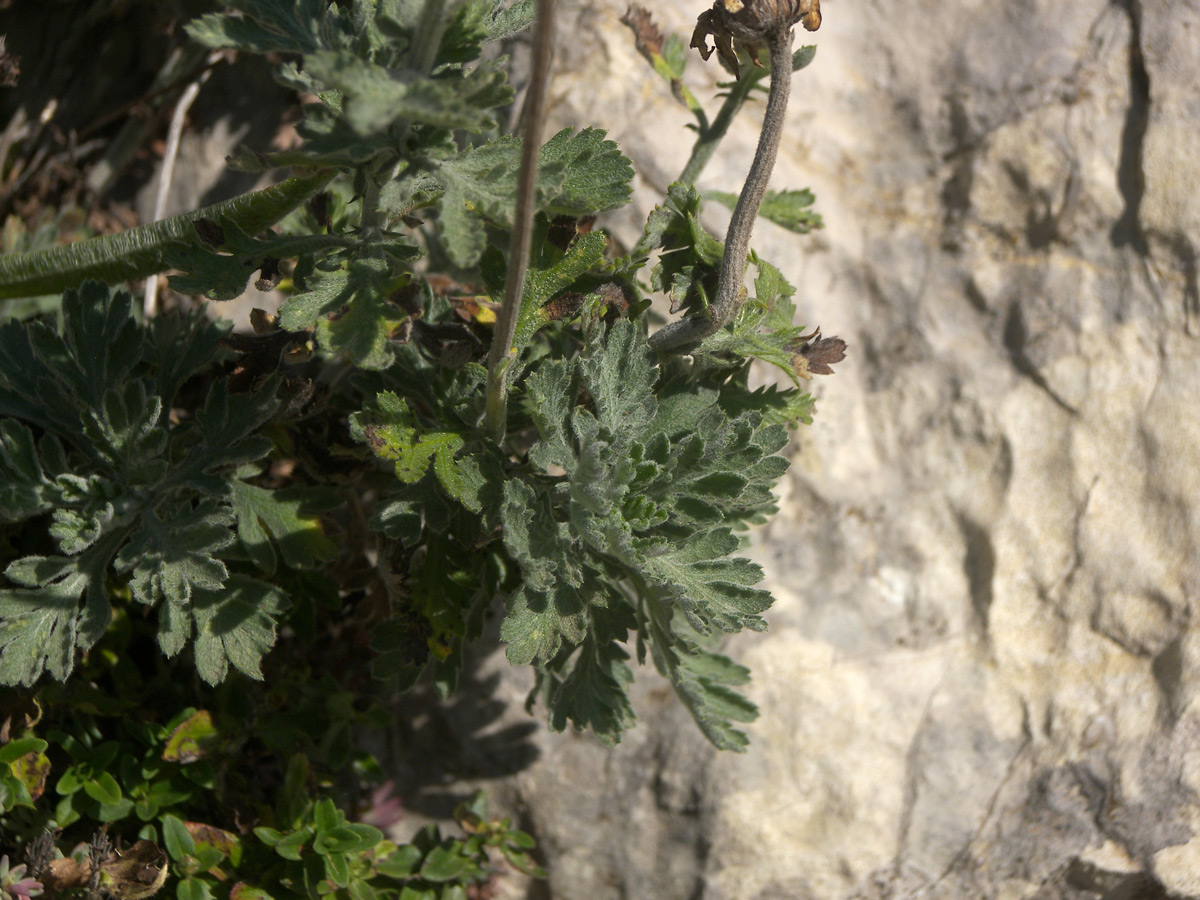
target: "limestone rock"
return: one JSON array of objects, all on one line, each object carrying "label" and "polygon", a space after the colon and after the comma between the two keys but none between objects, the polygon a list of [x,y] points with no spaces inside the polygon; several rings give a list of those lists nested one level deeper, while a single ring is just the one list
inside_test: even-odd
[{"label": "limestone rock", "polygon": [[[1200,897],[1199,640],[1190,626],[1200,603],[1200,301],[1198,297],[1200,6],[1192,0],[844,3],[826,0],[816,63],[799,74],[774,187],[812,187],[827,229],[802,239],[760,222],[753,245],[798,285],[802,320],[848,340],[851,354],[834,377],[820,380],[817,422],[798,434],[782,514],[755,540],[777,598],[769,634],[739,637],[730,650],[754,671],[753,697],[763,708],[747,755],[714,755],[650,672],[638,684],[642,726],[611,752],[584,736],[536,734],[540,758],[507,781],[507,798],[543,843],[552,875],[546,895],[562,900],[638,897],[732,900],[879,898],[1058,898]],[[551,94],[552,123],[607,127],[640,171],[634,208],[606,224],[628,243],[688,157],[688,115],[636,54],[617,2],[560,7],[560,42]],[[745,111],[700,182],[703,188],[738,189],[752,154],[761,106]],[[662,27],[686,37],[701,6],[661,5],[652,11]],[[692,56],[686,80],[707,101],[724,73]],[[714,208],[711,228],[719,234],[726,218]]]}]

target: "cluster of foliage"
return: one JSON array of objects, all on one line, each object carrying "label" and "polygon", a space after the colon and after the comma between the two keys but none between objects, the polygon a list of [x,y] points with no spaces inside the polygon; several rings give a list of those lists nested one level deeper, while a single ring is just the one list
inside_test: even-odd
[{"label": "cluster of foliage", "polygon": [[[40,880],[6,876],[5,898],[87,891],[136,900],[155,891],[170,868],[179,900],[205,900],[224,883],[234,900],[294,897],[404,900],[461,897],[493,876],[500,859],[532,872],[531,840],[505,819],[489,820],[481,796],[460,809],[461,839],[427,829],[400,846],[362,819],[382,769],[353,737],[386,717],[381,699],[425,677],[448,693],[487,618],[498,612],[510,662],[531,667],[552,728],[587,728],[611,744],[633,723],[630,658],[653,660],[716,747],[741,750],[756,707],[737,690],[749,673],[715,649],[721,634],[764,627],[760,568],[735,554],[741,530],[771,514],[790,426],[809,421],[812,399],[798,387],[813,367],[812,337],[793,325],[792,290],[775,267],[753,255],[754,291],[735,321],[684,357],[657,353],[648,343],[649,289],[668,293],[676,309],[702,312],[720,262],[721,244],[701,227],[695,164],[653,213],[637,246],[622,255],[591,218],[627,202],[633,167],[598,129],[558,133],[540,149],[532,258],[518,313],[503,438],[485,429],[486,356],[507,270],[521,141],[500,131],[501,112],[513,99],[502,58],[480,62],[485,47],[527,27],[534,4],[493,0],[231,0],[232,13],[206,15],[188,28],[203,45],[278,56],[281,82],[313,95],[296,150],[238,155],[237,166],[294,170],[279,186],[121,235],[0,259],[0,297],[35,297],[67,286],[58,311],[0,325],[0,836]],[[223,300],[243,292],[252,273],[288,295],[277,316],[256,311],[249,334],[182,307],[144,320],[114,283],[170,269],[175,291]],[[749,64],[712,123],[681,85],[682,42],[653,40],[643,19],[638,46],[696,113],[703,159],[764,75]],[[763,213],[800,233],[818,224],[806,191],[771,195]],[[748,369],[755,358],[781,367],[795,386],[750,389]],[[99,827],[138,844],[115,851]]]}]

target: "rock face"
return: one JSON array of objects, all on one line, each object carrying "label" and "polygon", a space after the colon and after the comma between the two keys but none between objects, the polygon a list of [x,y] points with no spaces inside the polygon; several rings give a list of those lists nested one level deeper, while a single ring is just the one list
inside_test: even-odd
[{"label": "rock face", "polygon": [[[820,380],[817,422],[798,434],[782,513],[755,541],[777,599],[768,635],[744,635],[728,649],[755,672],[752,695],[762,709],[747,755],[714,755],[651,672],[639,680],[641,727],[611,752],[585,736],[536,734],[541,758],[506,781],[505,796],[544,845],[552,879],[529,895],[568,900],[623,898],[730,900],[1200,897],[1200,633],[1189,626],[1200,610],[1200,148],[1200,4],[1193,0],[866,0],[826,0],[816,63],[798,75],[775,187],[812,187],[828,227],[802,239],[760,222],[753,244],[797,285],[802,320],[848,340],[851,354],[834,377]],[[552,96],[553,123],[606,126],[640,171],[635,210],[606,224],[628,241],[688,157],[688,115],[636,54],[616,1],[562,6]],[[761,106],[747,110],[703,176],[701,187],[737,190],[752,156]],[[652,11],[662,28],[688,37],[700,4],[663,4]],[[693,56],[686,79],[698,96],[710,100],[723,73]]]}]

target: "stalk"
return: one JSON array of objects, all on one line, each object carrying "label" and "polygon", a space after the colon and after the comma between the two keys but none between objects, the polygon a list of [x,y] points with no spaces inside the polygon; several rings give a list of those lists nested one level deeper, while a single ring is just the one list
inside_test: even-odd
[{"label": "stalk", "polygon": [[538,0],[533,46],[533,66],[524,110],[525,125],[515,213],[503,302],[498,316],[488,360],[488,379],[485,407],[485,426],[490,436],[498,443],[502,442],[506,431],[508,377],[516,358],[516,349],[513,344],[522,304],[524,283],[529,259],[532,223],[536,207],[535,200],[537,165],[544,119],[545,98],[552,52],[554,0]]},{"label": "stalk", "polygon": [[737,314],[744,300],[742,281],[746,266],[752,229],[768,185],[782,136],[793,71],[791,51],[793,39],[791,27],[783,27],[770,32],[768,44],[771,64],[771,80],[764,118],[755,156],[737,203],[727,232],[716,294],[707,314],[692,316],[670,324],[654,334],[649,341],[656,349],[666,352],[679,352],[693,347],[728,324]]},{"label": "stalk", "polygon": [[177,216],[138,226],[118,234],[86,240],[33,252],[0,256],[0,300],[57,293],[91,279],[113,284],[157,274],[169,268],[164,258],[169,245],[177,242],[194,243],[198,240],[194,224],[199,219],[230,220],[250,235],[257,234],[274,224],[326,186],[336,173],[331,168],[308,175],[290,178],[270,188],[245,194],[230,200]]}]

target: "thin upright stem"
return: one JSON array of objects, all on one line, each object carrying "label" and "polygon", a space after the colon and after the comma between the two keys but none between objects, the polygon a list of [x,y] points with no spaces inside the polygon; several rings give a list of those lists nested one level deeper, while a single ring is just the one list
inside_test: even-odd
[{"label": "thin upright stem", "polygon": [[755,72],[751,70],[741,80],[733,83],[717,115],[708,127],[701,127],[699,136],[695,143],[687,164],[677,180],[687,184],[694,184],[716,150],[736,115],[760,81]]},{"label": "thin upright stem", "polygon": [[651,336],[651,344],[661,352],[680,352],[691,348],[732,321],[744,301],[742,281],[746,266],[752,229],[768,185],[782,136],[792,73],[792,33],[790,28],[783,28],[770,35],[771,82],[763,123],[754,159],[735,208],[727,233],[715,297],[708,311],[670,324]]},{"label": "thin upright stem", "polygon": [[485,411],[485,427],[497,443],[503,440],[506,428],[508,375],[517,355],[513,343],[520,313],[531,243],[532,222],[536,209],[535,196],[538,158],[544,121],[545,99],[552,53],[554,0],[538,0],[536,21],[534,30],[532,71],[524,108],[524,129],[521,166],[518,180],[517,201],[506,276],[504,299],[498,315],[488,361],[489,370]]},{"label": "thin upright stem", "polygon": [[[175,106],[170,124],[152,217],[152,222],[164,218],[173,178],[174,168],[188,111],[198,96],[202,86],[212,74],[211,66],[219,60],[221,53],[209,53],[208,62],[210,66],[201,71],[195,80],[188,84]],[[157,311],[158,275],[147,278],[143,298],[143,316],[148,319],[153,317]]]}]

